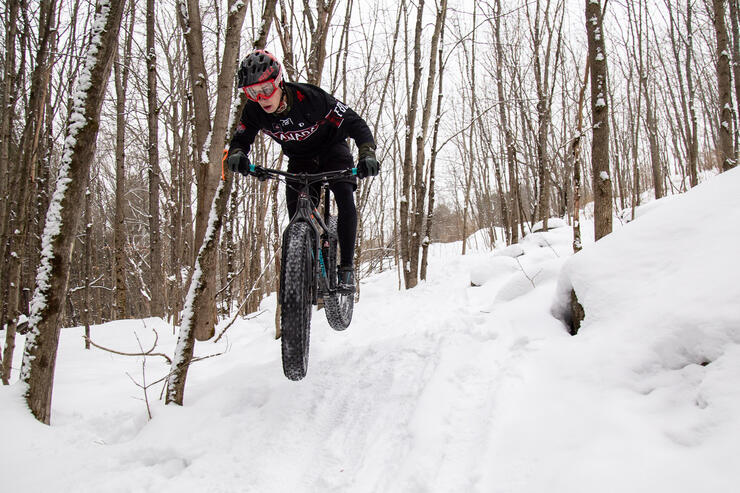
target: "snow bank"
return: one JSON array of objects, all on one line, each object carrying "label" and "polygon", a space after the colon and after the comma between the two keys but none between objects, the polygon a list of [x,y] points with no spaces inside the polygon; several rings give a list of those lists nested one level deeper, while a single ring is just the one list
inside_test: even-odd
[{"label": "snow bank", "polygon": [[572,257],[565,263],[558,284],[553,312],[565,319],[570,290],[574,289],[586,313],[578,337],[592,354],[580,356],[605,369],[601,377],[646,397],[643,406],[652,406],[652,413],[666,412],[668,417],[661,429],[670,440],[683,446],[697,446],[738,436],[740,409],[740,288],[740,258],[736,253],[740,240],[740,168],[721,175],[680,196],[657,202],[632,222]]},{"label": "snow bank", "polygon": [[[574,288],[586,312],[583,328],[586,332],[604,322],[628,318],[652,329],[644,337],[654,338],[674,331],[677,326],[696,327],[703,325],[701,321],[721,319],[724,326],[740,321],[740,305],[732,300],[740,300],[740,257],[729,253],[740,240],[740,232],[736,226],[740,220],[740,170],[734,170],[666,202],[658,201],[635,220],[574,256],[565,263],[560,280],[554,311],[561,314],[570,289]],[[642,333],[642,328],[622,324],[617,330]]]}]

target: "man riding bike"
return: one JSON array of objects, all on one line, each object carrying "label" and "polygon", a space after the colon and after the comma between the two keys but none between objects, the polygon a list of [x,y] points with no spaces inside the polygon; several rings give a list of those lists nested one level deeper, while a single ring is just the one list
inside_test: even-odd
[{"label": "man riding bike", "polygon": [[[273,55],[264,50],[255,50],[242,60],[238,73],[238,85],[244,92],[248,100],[243,109],[239,125],[229,145],[227,162],[230,171],[254,176],[261,180],[266,179],[266,174],[258,168],[250,172],[250,161],[247,155],[259,130],[280,144],[284,153],[288,158],[288,173],[313,173],[353,168],[354,161],[346,138],[351,137],[358,147],[357,177],[377,176],[380,167],[375,155],[375,143],[373,135],[366,122],[350,108],[320,88],[311,84],[284,82],[282,66]],[[338,210],[337,232],[341,258],[338,269],[339,289],[347,293],[355,292],[354,268],[353,263],[357,222],[357,215],[353,194],[357,187],[356,177],[347,177],[332,182],[329,187],[334,195]],[[286,190],[286,202],[290,218],[296,213],[298,192],[287,185]],[[317,185],[312,191],[314,203],[318,203],[319,189]]]}]

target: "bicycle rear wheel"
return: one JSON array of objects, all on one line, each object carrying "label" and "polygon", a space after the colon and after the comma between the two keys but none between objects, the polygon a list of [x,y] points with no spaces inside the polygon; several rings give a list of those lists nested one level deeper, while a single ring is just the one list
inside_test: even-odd
[{"label": "bicycle rear wheel", "polygon": [[[324,296],[324,306],[328,324],[335,330],[340,331],[344,330],[350,325],[353,313],[354,293],[341,293],[335,291]],[[337,265],[337,243],[336,239],[337,227],[337,216],[330,216],[327,226],[335,240],[330,241],[329,250],[329,254],[330,260],[327,275],[333,276],[334,282],[330,283],[332,287],[336,287]]]},{"label": "bicycle rear wheel", "polygon": [[309,343],[312,296],[313,268],[312,255],[313,246],[312,237],[309,225],[303,222],[299,222],[292,225],[284,238],[281,282],[281,339],[282,361],[284,373],[288,379],[296,381],[305,377],[308,365]]}]

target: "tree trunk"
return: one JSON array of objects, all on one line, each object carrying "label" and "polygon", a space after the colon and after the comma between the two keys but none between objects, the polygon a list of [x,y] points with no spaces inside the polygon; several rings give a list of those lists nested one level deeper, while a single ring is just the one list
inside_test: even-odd
[{"label": "tree trunk", "polygon": [[647,75],[641,74],[641,84],[645,104],[647,129],[650,151],[654,191],[656,200],[662,198],[665,194],[663,187],[663,177],[657,131],[657,122],[653,112],[653,105],[647,81]]},{"label": "tree trunk", "polygon": [[[499,115],[501,127],[503,131],[510,179],[509,185],[510,203],[510,217],[506,221],[510,228],[507,232],[507,243],[513,244],[518,242],[518,229],[519,217],[516,197],[518,193],[516,146],[513,134],[509,124],[506,105],[499,104]],[[496,80],[498,98],[501,103],[507,100],[503,85],[504,64],[503,49],[501,41],[501,28],[500,24],[501,14],[501,0],[496,0],[496,9],[494,17],[494,29],[497,73]]]},{"label": "tree trunk", "polygon": [[[475,143],[474,141],[475,125],[470,125],[469,132],[469,136],[468,151],[470,160],[468,171],[464,173],[465,179],[462,219],[462,235],[461,254],[465,256],[467,247],[468,222],[470,205],[470,196],[473,176],[474,172],[475,152]],[[470,82],[471,108],[471,122],[474,122],[476,111],[476,93],[475,89],[476,83],[475,73],[476,59],[475,41],[476,27],[476,13],[477,1],[473,7],[473,15],[472,20],[474,28],[471,34],[471,57],[469,65],[471,77]]]},{"label": "tree trunk", "polygon": [[196,335],[197,323],[206,324],[212,329],[210,321],[197,316],[197,312],[203,304],[213,304],[213,300],[208,296],[208,285],[207,280],[202,274],[210,269],[216,270],[217,251],[216,247],[219,242],[219,234],[231,187],[233,174],[228,174],[221,183],[214,198],[213,208],[215,212],[215,220],[209,223],[209,228],[196,260],[195,269],[183,313],[183,318],[178,337],[178,341],[171,368],[171,373],[167,383],[166,404],[174,403],[183,406],[185,383],[188,370],[192,360]]},{"label": "tree trunk", "polygon": [[[201,245],[205,240],[199,231],[206,225],[216,202],[214,198],[221,173],[221,164],[228,123],[235,121],[229,118],[234,98],[234,73],[237,67],[239,36],[246,12],[246,5],[236,0],[230,0],[228,9],[229,13],[227,21],[221,67],[217,83],[217,96],[216,109],[213,119],[213,127],[208,139],[209,145],[204,151],[207,157],[206,164],[200,164],[199,206],[196,216],[196,245]],[[195,319],[194,324],[195,337],[199,340],[206,340],[212,337],[217,316],[215,299],[216,265],[214,260],[213,268],[204,271],[202,281],[205,285],[202,298],[193,301],[199,303],[193,315]],[[200,200],[200,196],[209,201],[210,206]],[[202,43],[199,48],[202,55]]]},{"label": "tree trunk", "polygon": [[587,58],[585,68],[584,79],[579,92],[579,97],[577,105],[576,124],[576,136],[573,142],[572,147],[574,166],[574,174],[573,223],[573,250],[575,254],[582,249],[582,241],[580,225],[581,176],[581,148],[580,144],[583,131],[583,120],[582,115],[585,97],[585,91],[588,84],[588,80],[590,69],[590,58]]},{"label": "tree trunk", "polygon": [[595,240],[599,239],[612,232],[612,191],[609,162],[609,115],[607,99],[607,62],[605,44],[603,34],[603,20],[600,0],[586,0],[585,14],[588,43],[588,49],[591,71],[591,103],[593,119],[592,156],[592,174],[594,197]]},{"label": "tree trunk", "polygon": [[15,192],[9,202],[7,228],[5,232],[5,255],[2,268],[3,282],[0,288],[7,293],[3,310],[5,314],[0,320],[0,326],[8,319],[5,348],[2,360],[2,381],[7,384],[10,380],[17,323],[22,311],[22,259],[30,257],[27,253],[28,234],[31,230],[32,215],[28,213],[31,209],[34,169],[39,158],[39,140],[45,117],[44,112],[48,96],[50,70],[49,55],[52,39],[55,34],[56,2],[52,1],[41,5],[39,41],[35,67],[31,76],[31,89],[29,100],[29,105],[26,109],[26,123],[21,137],[19,153],[19,162],[10,177],[9,189]]},{"label": "tree trunk", "polygon": [[[130,63],[121,63],[117,53],[114,64],[114,71],[116,98],[116,186],[115,209],[114,238],[114,248],[115,260],[114,265],[116,304],[116,318],[123,319],[128,316],[127,303],[126,273],[127,269],[126,264],[127,260],[125,252],[126,235],[125,222],[125,197],[126,191],[125,154],[126,98],[130,67]],[[131,53],[133,23],[129,29],[126,30],[123,50],[124,54]],[[133,8],[132,11],[132,23],[133,21]]]},{"label": "tree trunk", "polygon": [[43,253],[37,276],[20,379],[26,386],[25,399],[33,415],[41,422],[49,425],[55,364],[60,328],[60,316],[65,303],[71,256],[81,212],[80,207],[86,187],[86,178],[94,155],[100,112],[109,76],[123,11],[123,0],[111,0],[98,4],[91,34],[91,42],[74,96],[72,111],[68,119],[65,143],[56,190],[49,207],[43,241]]},{"label": "tree trunk", "polygon": [[[697,119],[695,105],[695,91],[692,70],[693,42],[692,17],[692,9],[691,0],[687,0],[687,33],[688,40],[686,62],[686,74],[688,89],[688,99],[690,118],[690,131],[686,131],[690,136],[690,140],[688,153],[690,176],[690,182],[692,187],[698,185],[698,172],[697,168],[698,152],[698,138]],[[731,1],[736,2],[736,0]]]},{"label": "tree trunk", "polygon": [[326,57],[326,44],[329,28],[329,24],[333,15],[337,0],[317,0],[317,21],[314,23],[310,13],[307,9],[303,12],[312,28],[311,45],[310,55],[308,58],[308,75],[307,80],[309,84],[320,85],[323,68]]},{"label": "tree trunk", "polygon": [[728,36],[725,21],[725,0],[713,0],[714,25],[717,43],[717,78],[720,114],[720,120],[718,128],[719,141],[718,148],[721,163],[722,171],[727,171],[736,166],[733,143],[733,125],[731,91],[730,53],[728,46]]},{"label": "tree trunk", "polygon": [[213,195],[208,193],[209,177],[208,161],[203,158],[204,147],[211,129],[211,117],[209,105],[207,81],[207,73],[205,65],[200,7],[197,0],[179,0],[177,4],[178,17],[185,41],[194,114],[194,157],[197,164],[196,174],[197,186],[197,195],[195,236],[194,245],[201,245],[207,224],[211,201]]},{"label": "tree trunk", "polygon": [[[435,26],[431,41],[431,47],[426,92],[424,98],[420,133],[417,137],[416,165],[412,171],[412,162],[411,149],[413,137],[413,126],[415,121],[418,92],[421,76],[421,33],[424,1],[419,2],[415,35],[414,60],[414,79],[412,93],[412,107],[409,113],[409,120],[407,132],[406,151],[404,162],[404,194],[407,201],[401,203],[402,242],[404,225],[406,224],[407,255],[405,259],[406,289],[414,288],[418,284],[419,261],[426,189],[423,174],[425,160],[424,147],[428,133],[429,121],[434,100],[433,96],[435,84],[439,39],[446,15],[447,1],[443,0],[437,11]],[[409,214],[410,196],[412,181],[414,185],[415,202]],[[406,215],[402,212],[406,204]]]},{"label": "tree trunk", "polygon": [[157,85],[157,73],[155,43],[155,0],[147,0],[146,23],[147,96],[148,144],[148,153],[149,167],[148,171],[149,193],[149,249],[150,315],[161,318],[164,314],[164,298],[165,286],[163,277],[162,256],[162,248],[160,238],[160,214],[159,210],[160,176],[158,145],[158,120]]},{"label": "tree trunk", "polygon": [[443,81],[444,67],[443,54],[446,11],[447,0],[443,0],[444,20],[443,18],[438,48],[439,80],[436,113],[433,128],[429,174],[429,180],[428,191],[429,197],[424,239],[422,243],[422,257],[420,271],[420,279],[425,281],[427,276],[428,248],[431,243],[432,229],[434,222],[436,168],[437,148],[438,136],[442,113],[443,93]]},{"label": "tree trunk", "polygon": [[83,301],[82,322],[85,328],[85,349],[90,349],[90,295],[91,259],[93,246],[91,245],[92,241],[92,225],[90,208],[91,204],[90,197],[91,193],[90,188],[90,180],[88,175],[88,186],[85,194],[84,231],[85,242],[84,251],[84,288]]},{"label": "tree trunk", "polygon": [[421,63],[421,37],[424,0],[419,0],[414,38],[414,46],[413,79],[411,91],[409,95],[408,115],[406,121],[406,129],[402,175],[402,185],[399,212],[401,243],[401,257],[403,264],[404,284],[407,289],[415,287],[417,283],[415,276],[411,277],[410,220],[410,198],[412,182],[412,171],[413,157],[412,152],[419,90],[422,72]]},{"label": "tree trunk", "polygon": [[738,17],[740,14],[738,7],[738,0],[729,0],[729,6],[731,23],[732,37],[732,71],[734,86],[736,115],[735,113],[735,159],[737,159],[738,133],[738,119],[740,119],[740,28],[738,24]]},{"label": "tree trunk", "polygon": [[[9,190],[9,184],[8,180],[10,151],[12,135],[12,127],[14,118],[16,97],[15,88],[16,41],[18,16],[20,0],[8,0],[6,4],[6,32],[4,49],[5,55],[3,74],[3,83],[0,89],[0,103],[3,110],[0,114],[0,200],[0,229],[1,239],[5,239],[5,232],[9,200],[8,194]],[[5,258],[4,244],[0,249],[1,258]],[[0,299],[0,305],[4,305],[4,299]]]},{"label": "tree trunk", "polygon": [[[211,206],[209,226],[199,251],[192,280],[183,313],[183,317],[170,376],[167,383],[166,403],[183,404],[185,384],[188,370],[192,360],[195,338],[201,337],[210,338],[214,333],[213,318],[215,310],[215,276],[204,276],[203,272],[216,272],[220,230],[232,186],[233,174],[229,173],[220,181]],[[244,4],[231,1],[229,5],[229,12],[221,73],[219,77],[219,93],[217,107],[217,115],[223,120],[230,123],[232,132],[237,125],[242,99],[238,97],[231,109],[230,119],[225,115],[219,115],[219,109],[224,107],[222,98],[232,102],[231,97],[226,98],[226,94],[234,94],[229,81],[233,81],[233,71],[228,78],[226,72],[235,68],[238,55],[238,35],[246,12]],[[224,142],[226,135],[226,124],[220,122],[217,117],[213,132],[217,142]],[[260,41],[265,39],[272,21],[272,16],[268,16],[261,30]],[[265,9],[274,11],[275,0],[266,2]]]}]

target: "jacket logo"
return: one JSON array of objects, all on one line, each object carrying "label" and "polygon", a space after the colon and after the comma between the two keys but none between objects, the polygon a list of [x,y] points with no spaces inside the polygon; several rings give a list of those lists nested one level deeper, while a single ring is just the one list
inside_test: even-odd
[{"label": "jacket logo", "polygon": [[285,119],[281,119],[280,122],[282,126],[287,126],[293,124],[293,122],[291,118],[287,118]]},{"label": "jacket logo", "polygon": [[348,107],[342,103],[337,101],[335,107],[326,115],[325,120],[329,122],[338,128],[340,127],[344,119],[344,115]]},{"label": "jacket logo", "polygon": [[271,132],[266,129],[262,131],[279,142],[300,141],[306,140],[308,138],[313,134],[314,134],[319,127],[318,123],[310,127],[303,129],[294,131],[282,132]]}]

